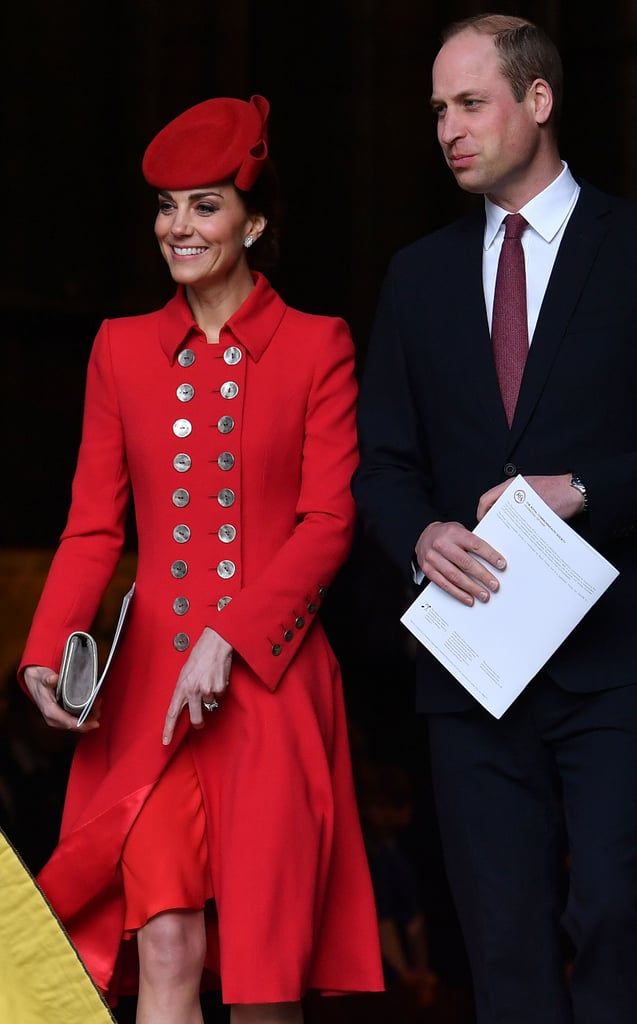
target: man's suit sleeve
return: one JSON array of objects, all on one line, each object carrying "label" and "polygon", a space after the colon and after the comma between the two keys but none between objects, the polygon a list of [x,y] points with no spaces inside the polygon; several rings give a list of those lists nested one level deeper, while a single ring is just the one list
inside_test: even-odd
[{"label": "man's suit sleeve", "polygon": [[419,396],[413,392],[409,365],[410,342],[417,331],[417,316],[405,311],[401,265],[402,258],[400,253],[392,261],[382,288],[364,367],[358,413],[358,427],[361,462],[351,484],[362,523],[411,582],[411,562],[416,541],[428,523],[440,518],[429,500],[430,480],[427,446],[418,409]]}]

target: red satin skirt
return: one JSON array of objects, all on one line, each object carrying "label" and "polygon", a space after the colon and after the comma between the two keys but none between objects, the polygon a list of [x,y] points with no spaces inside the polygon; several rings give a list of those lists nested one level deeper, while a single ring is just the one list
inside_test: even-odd
[{"label": "red satin skirt", "polygon": [[184,741],[147,799],[126,840],[121,863],[126,905],[124,927],[125,937],[131,937],[153,917],[164,910],[201,910],[213,894],[206,836],[206,821],[199,782],[188,743]]}]

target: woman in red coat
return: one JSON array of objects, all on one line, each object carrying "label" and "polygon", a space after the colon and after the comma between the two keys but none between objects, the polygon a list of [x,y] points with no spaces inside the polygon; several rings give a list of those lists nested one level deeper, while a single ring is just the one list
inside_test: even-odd
[{"label": "woman in red coat", "polygon": [[178,290],[165,307],[151,314],[103,322],[89,361],[82,439],[69,516],[27,639],[20,676],[50,726],[77,729],[77,721],[56,703],[55,691],[62,648],[69,631],[90,628],[122,550],[129,498],[134,502],[138,540],[137,582],[125,630],[95,712],[80,728],[58,846],[37,879],[95,981],[114,1005],[121,992],[138,991],[138,1024],[200,1024],[200,992],[211,981],[220,986],[234,1024],[301,1022],[301,998],[310,988],[332,994],[383,989],[376,915],[354,797],[340,672],[317,615],[326,589],[349,552],[355,517],[348,483],[356,464],[354,348],[343,320],[307,315],[287,307],[263,275],[251,270],[246,256],[268,244],[272,176],[267,155],[267,100],[257,95],[249,101],[215,98],[187,110],[158,133],[144,154],[143,176],[159,192],[155,234]]}]

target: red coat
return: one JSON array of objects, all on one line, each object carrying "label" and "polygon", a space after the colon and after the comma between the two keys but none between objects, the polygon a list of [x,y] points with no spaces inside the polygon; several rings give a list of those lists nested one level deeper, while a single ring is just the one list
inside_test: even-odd
[{"label": "red coat", "polygon": [[[104,687],[100,729],[79,737],[68,789],[60,843],[38,880],[99,987],[110,989],[122,933],[123,895],[118,866],[124,840],[138,811],[179,743],[188,737],[202,787],[218,921],[225,1002],[297,1000],[308,987],[337,991],[382,989],[375,909],[353,791],[340,672],[317,615],[325,591],[349,552],[355,518],[349,483],[356,464],[354,352],[348,328],[342,320],[304,314],[289,308],[259,274],[254,291],[222,329],[219,344],[210,345],[194,322],[182,290],[161,311],[102,323],[89,362],[83,433],[69,517],[32,625],[22,663],[57,667],[67,632],[90,627],[122,551],[127,504],[132,491],[139,539],[136,588],[123,640]],[[205,625],[214,627],[235,649],[230,688],[202,731],[193,731],[183,713],[172,746],[162,746],[162,726],[180,668]]]}]

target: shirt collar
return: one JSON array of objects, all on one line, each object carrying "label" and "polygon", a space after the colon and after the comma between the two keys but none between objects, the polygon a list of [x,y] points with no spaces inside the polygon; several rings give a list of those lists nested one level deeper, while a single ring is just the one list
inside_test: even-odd
[{"label": "shirt collar", "polygon": [[[559,176],[541,192],[528,202],[520,211],[530,225],[545,241],[550,242],[556,235],[571,212],[579,194],[580,188],[569,169],[566,162],[562,161],[563,169]],[[505,218],[509,212],[494,204],[485,195],[485,205],[486,221],[484,239],[485,250],[490,248]]]},{"label": "shirt collar", "polygon": [[[256,361],[261,357],[278,328],[286,309],[284,302],[261,273],[253,272],[255,287],[241,305],[221,328],[221,340],[226,331],[243,345]],[[172,365],[180,348],[190,339],[203,338],[203,333],[195,321],[187,301],[184,288],[179,286],[175,295],[162,310],[159,328],[161,348]]]}]

